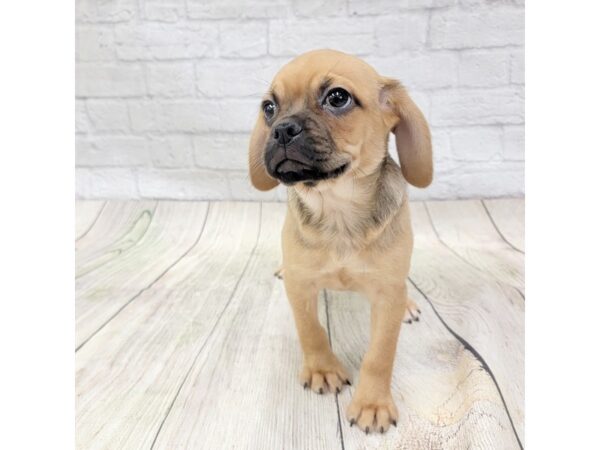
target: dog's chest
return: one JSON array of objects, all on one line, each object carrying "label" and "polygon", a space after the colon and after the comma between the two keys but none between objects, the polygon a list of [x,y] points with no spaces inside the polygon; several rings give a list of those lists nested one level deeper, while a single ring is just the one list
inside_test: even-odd
[{"label": "dog's chest", "polygon": [[326,288],[338,290],[352,290],[356,288],[358,284],[361,284],[363,280],[367,278],[372,274],[374,269],[368,261],[357,255],[352,255],[342,258],[337,257],[329,258],[320,271],[323,284]]}]

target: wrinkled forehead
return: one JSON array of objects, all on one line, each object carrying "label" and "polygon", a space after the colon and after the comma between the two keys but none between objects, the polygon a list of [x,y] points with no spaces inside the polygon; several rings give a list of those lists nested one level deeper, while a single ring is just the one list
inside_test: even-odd
[{"label": "wrinkled forehead", "polygon": [[365,102],[376,101],[380,84],[380,78],[376,71],[366,63],[358,58],[343,54],[320,53],[306,54],[299,57],[282,67],[273,80],[270,91],[280,102],[289,103],[304,101],[309,97],[318,96],[325,93],[330,87],[342,87]]}]

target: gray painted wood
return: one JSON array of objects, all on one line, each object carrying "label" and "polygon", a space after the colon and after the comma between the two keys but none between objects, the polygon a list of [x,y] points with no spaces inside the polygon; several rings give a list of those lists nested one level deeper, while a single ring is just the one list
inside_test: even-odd
[{"label": "gray painted wood", "polygon": [[[504,240],[518,247],[517,231],[499,236],[481,202],[460,202],[430,209],[437,235],[422,202],[412,205],[415,245],[411,278],[410,293],[423,312],[420,322],[402,326],[392,387],[401,415],[399,425],[384,435],[366,435],[347,425],[344,414],[355,385],[336,397],[330,394],[319,396],[302,389],[297,380],[302,357],[282,282],[272,276],[280,261],[280,232],[286,205],[253,203],[139,202],[108,202],[87,233],[77,242],[79,276],[76,283],[77,337],[81,347],[76,353],[76,423],[78,448],[291,448],[324,449],[385,448],[412,449],[519,448],[511,420],[521,440],[523,431],[523,338],[524,302],[514,287],[521,284],[522,255]],[[333,349],[356,377],[369,337],[369,309],[367,301],[355,294],[330,292],[320,304],[321,319],[330,331]],[[486,203],[498,230],[519,229],[518,219]],[[78,201],[79,230],[89,223],[97,206],[81,206]],[[108,259],[105,255],[116,249],[122,250]]]}]

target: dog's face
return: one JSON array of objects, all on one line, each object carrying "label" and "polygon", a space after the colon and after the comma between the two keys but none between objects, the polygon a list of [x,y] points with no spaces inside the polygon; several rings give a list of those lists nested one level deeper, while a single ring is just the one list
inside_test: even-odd
[{"label": "dog's face", "polygon": [[421,113],[398,82],[377,75],[374,69],[358,58],[331,50],[319,50],[302,55],[283,67],[273,80],[269,92],[265,95],[250,144],[250,174],[254,186],[262,190],[271,189],[281,182],[287,185],[300,183],[310,188],[319,183],[344,177],[371,174],[387,154],[387,142],[390,131],[394,130],[404,176],[414,185],[425,186],[430,183],[432,174],[431,149],[428,127]]}]

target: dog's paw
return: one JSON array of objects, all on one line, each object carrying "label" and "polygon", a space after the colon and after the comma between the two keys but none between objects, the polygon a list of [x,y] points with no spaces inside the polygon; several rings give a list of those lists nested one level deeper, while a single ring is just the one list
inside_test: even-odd
[{"label": "dog's paw", "polygon": [[421,311],[412,299],[408,299],[406,310],[404,316],[403,322],[410,324],[414,322],[418,322],[420,319]]},{"label": "dog's paw", "polygon": [[397,426],[398,414],[397,408],[390,394],[379,398],[377,396],[361,395],[359,389],[355,394],[350,404],[347,409],[346,415],[351,426],[356,425],[367,434],[374,432],[385,433],[391,425]]},{"label": "dog's paw", "polygon": [[337,361],[336,362],[317,368],[305,365],[300,374],[300,381],[304,389],[309,389],[318,394],[323,394],[328,391],[334,393],[340,393],[344,385],[351,385],[351,380],[345,368]]}]

